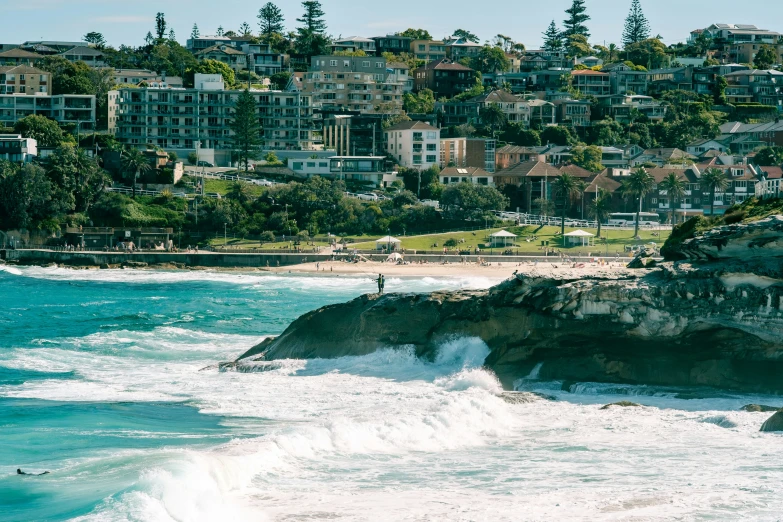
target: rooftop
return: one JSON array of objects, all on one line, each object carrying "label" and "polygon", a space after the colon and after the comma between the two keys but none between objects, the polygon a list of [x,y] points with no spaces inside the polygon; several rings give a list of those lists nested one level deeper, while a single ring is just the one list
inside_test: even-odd
[{"label": "rooftop", "polygon": [[428,124],[423,122],[410,120],[412,121],[404,121],[390,127],[385,130],[390,131],[414,130],[433,131],[439,131],[439,129]]}]

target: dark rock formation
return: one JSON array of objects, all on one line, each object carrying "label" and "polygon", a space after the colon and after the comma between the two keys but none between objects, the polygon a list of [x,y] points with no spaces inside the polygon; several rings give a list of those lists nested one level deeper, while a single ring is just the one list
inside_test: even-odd
[{"label": "dark rock formation", "polygon": [[783,412],[777,412],[769,419],[763,424],[760,431],[763,432],[779,432],[783,431]]},{"label": "dark rock formation", "polygon": [[779,411],[783,408],[763,405],[753,404],[749,404],[740,409],[746,412],[775,412]]},{"label": "dark rock formation", "polygon": [[683,255],[699,259],[700,263],[665,263],[654,270],[584,278],[578,273],[552,278],[521,275],[487,291],[439,292],[428,295],[364,296],[345,304],[326,307],[300,317],[279,338],[267,340],[241,357],[261,356],[267,360],[291,358],[332,358],[370,353],[381,347],[412,345],[420,357],[433,359],[443,341],[457,336],[481,338],[492,351],[484,363],[495,372],[508,390],[540,362],[539,379],[685,386],[694,385],[762,392],[783,392],[783,268],[783,216],[751,224],[721,227],[681,244]]},{"label": "dark rock formation", "polygon": [[608,410],[614,407],[621,407],[625,408],[632,407],[641,407],[641,405],[639,404],[628,401],[621,401],[616,403],[608,404],[602,407],[601,410]]}]

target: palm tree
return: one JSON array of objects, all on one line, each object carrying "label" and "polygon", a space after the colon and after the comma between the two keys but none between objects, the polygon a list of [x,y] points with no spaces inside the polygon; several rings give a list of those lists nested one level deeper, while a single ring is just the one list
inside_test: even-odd
[{"label": "palm tree", "polygon": [[639,199],[639,206],[636,213],[635,228],[635,232],[634,237],[638,237],[640,218],[644,197],[654,189],[655,182],[654,178],[642,167],[640,167],[632,173],[628,179],[623,182],[623,194],[626,199]]},{"label": "palm tree", "polygon": [[133,148],[129,148],[121,153],[121,163],[126,179],[131,178],[132,188],[132,197],[135,198],[137,181],[140,176],[149,172],[152,168],[144,154],[139,149]]},{"label": "palm tree", "polygon": [[674,172],[668,174],[666,178],[659,184],[659,188],[666,191],[668,196],[671,213],[671,222],[674,226],[676,219],[676,201],[681,199],[685,196],[686,187],[685,182]]},{"label": "palm tree", "polygon": [[729,186],[729,181],[724,171],[715,167],[707,169],[702,176],[700,182],[703,189],[705,188],[711,193],[710,208],[710,217],[714,216],[714,211],[715,193],[718,191],[723,191]]},{"label": "palm tree", "polygon": [[575,177],[567,173],[564,173],[555,179],[552,185],[555,196],[562,198],[561,229],[561,235],[564,236],[565,228],[565,220],[566,214],[572,201],[578,197],[580,193],[580,183]]},{"label": "palm tree", "polygon": [[480,109],[479,114],[479,118],[482,124],[483,124],[491,130],[494,137],[495,128],[501,128],[506,122],[506,116],[502,109],[499,105],[492,103]]},{"label": "palm tree", "polygon": [[227,198],[235,200],[242,204],[246,203],[250,198],[250,193],[248,185],[237,181],[232,186],[230,190],[227,195]]},{"label": "palm tree", "polygon": [[608,60],[610,63],[614,61],[614,57],[617,53],[618,49],[617,45],[613,43],[610,43],[608,47],[608,56],[609,60]]},{"label": "palm tree", "polygon": [[604,189],[600,189],[596,197],[591,204],[588,210],[590,216],[597,220],[597,235],[600,239],[601,233],[602,221],[606,220],[610,217],[612,208],[612,196],[610,192]]}]

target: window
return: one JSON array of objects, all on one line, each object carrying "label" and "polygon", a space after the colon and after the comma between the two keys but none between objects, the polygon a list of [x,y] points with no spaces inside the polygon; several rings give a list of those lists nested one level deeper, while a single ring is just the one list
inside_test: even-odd
[{"label": "window", "polygon": [[330,66],[332,67],[336,67],[337,65],[337,60],[330,60]]},{"label": "window", "polygon": [[370,66],[370,61],[363,61],[362,63],[362,67],[365,68],[369,68]]},{"label": "window", "polygon": [[413,135],[413,141],[423,141],[423,133],[421,132],[414,132]]},{"label": "window", "polygon": [[307,167],[310,168],[315,168],[316,163],[314,162],[307,162]]},{"label": "window", "polygon": [[659,203],[658,202],[657,198],[652,198],[651,200],[651,204],[655,205],[655,204]]},{"label": "window", "polygon": [[376,62],[375,68],[382,69],[384,65],[383,62]]},{"label": "window", "polygon": [[328,163],[326,162],[319,162],[319,168],[324,168],[328,167]]},{"label": "window", "polygon": [[427,139],[437,139],[437,133],[435,132],[427,132]]},{"label": "window", "polygon": [[437,159],[436,155],[427,155],[426,158],[427,163],[434,163],[438,160]]},{"label": "window", "polygon": [[303,162],[294,162],[293,165],[293,170],[303,170]]},{"label": "window", "polygon": [[437,145],[435,144],[427,144],[426,149],[429,152],[436,151],[437,149]]},{"label": "window", "polygon": [[343,63],[344,67],[350,67],[350,60],[344,60]]}]

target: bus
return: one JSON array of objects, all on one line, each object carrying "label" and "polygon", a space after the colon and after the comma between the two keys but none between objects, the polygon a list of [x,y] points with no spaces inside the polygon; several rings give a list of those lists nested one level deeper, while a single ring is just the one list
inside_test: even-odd
[{"label": "bus", "polygon": [[[635,226],[636,222],[636,213],[615,213],[610,215],[610,218],[608,224],[611,226]],[[659,213],[643,213],[645,212],[639,214],[639,222],[640,226],[659,226],[661,225]]]}]

